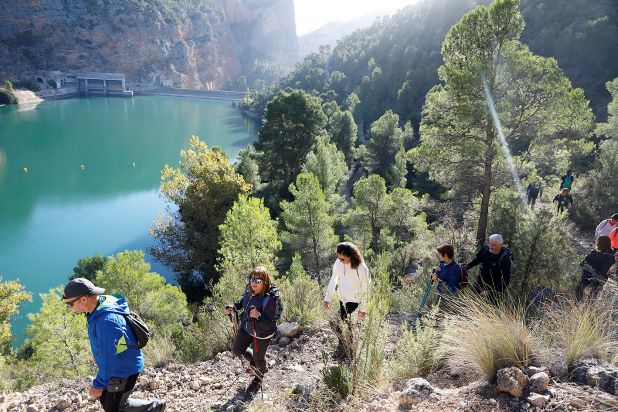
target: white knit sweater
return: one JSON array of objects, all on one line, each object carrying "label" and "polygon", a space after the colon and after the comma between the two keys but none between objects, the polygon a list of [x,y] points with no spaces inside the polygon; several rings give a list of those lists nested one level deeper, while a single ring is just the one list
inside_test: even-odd
[{"label": "white knit sweater", "polygon": [[351,302],[359,303],[359,312],[367,312],[367,306],[370,282],[370,277],[368,268],[363,261],[356,269],[352,268],[350,264],[345,264],[337,259],[333,266],[332,273],[324,299],[325,302],[330,302],[334,292],[337,288],[339,300],[344,304]]}]

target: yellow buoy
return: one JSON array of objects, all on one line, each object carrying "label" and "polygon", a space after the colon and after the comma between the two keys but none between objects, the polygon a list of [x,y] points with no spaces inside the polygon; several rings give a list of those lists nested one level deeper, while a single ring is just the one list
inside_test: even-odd
[{"label": "yellow buoy", "polygon": [[24,173],[28,173],[28,168],[26,167],[24,167],[23,170]]},{"label": "yellow buoy", "polygon": [[84,164],[80,165],[80,168],[82,171],[85,170],[85,166],[83,165]]}]

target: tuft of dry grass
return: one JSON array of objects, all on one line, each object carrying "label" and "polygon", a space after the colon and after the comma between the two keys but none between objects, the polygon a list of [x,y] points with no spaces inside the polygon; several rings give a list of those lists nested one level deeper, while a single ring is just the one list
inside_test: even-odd
[{"label": "tuft of dry grass", "polygon": [[611,361],[611,355],[616,349],[618,343],[612,335],[615,330],[616,326],[612,319],[614,308],[601,305],[593,301],[578,302],[569,299],[565,299],[547,311],[542,326],[543,332],[549,342],[551,352],[558,352],[569,370],[578,361],[585,358],[592,358],[604,361]]},{"label": "tuft of dry grass", "polygon": [[472,372],[480,376],[484,376],[488,381],[493,382],[499,369],[512,366],[525,367],[530,364],[539,345],[537,340],[526,324],[525,309],[522,304],[510,306],[505,303],[493,304],[477,296],[470,294],[464,294],[451,303],[453,314],[447,317],[443,335],[448,361],[452,369]]}]

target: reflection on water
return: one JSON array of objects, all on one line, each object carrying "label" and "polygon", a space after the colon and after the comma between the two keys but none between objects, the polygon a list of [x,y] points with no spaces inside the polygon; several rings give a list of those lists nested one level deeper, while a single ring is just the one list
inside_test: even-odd
[{"label": "reflection on water", "polygon": [[[158,195],[160,172],[165,164],[177,164],[180,150],[185,148],[191,135],[197,135],[210,146],[220,146],[233,159],[241,148],[255,139],[258,130],[255,122],[248,122],[226,102],[163,96],[140,96],[132,99],[110,98],[75,99],[45,102],[32,110],[24,112],[12,107],[0,107],[0,275],[5,279],[19,279],[34,296],[64,282],[79,258],[97,253],[110,255],[126,247],[141,248],[149,245],[148,228],[163,208],[163,202]],[[21,329],[26,321],[22,318],[14,324],[16,330]],[[29,306],[27,310],[36,310],[38,301]]]}]

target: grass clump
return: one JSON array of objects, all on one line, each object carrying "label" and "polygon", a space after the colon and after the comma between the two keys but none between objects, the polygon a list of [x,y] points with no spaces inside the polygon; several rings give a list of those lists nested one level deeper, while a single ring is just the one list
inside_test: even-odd
[{"label": "grass clump", "polygon": [[618,343],[614,335],[617,324],[611,319],[615,309],[593,301],[578,302],[570,300],[564,300],[550,309],[547,313],[543,323],[544,336],[548,339],[550,350],[554,357],[558,354],[569,370],[580,360],[587,358],[591,358],[603,361],[612,361],[612,354],[615,354]]},{"label": "grass clump", "polygon": [[525,367],[530,364],[539,346],[536,340],[526,324],[525,309],[520,305],[509,306],[505,303],[493,304],[479,297],[468,294],[464,294],[451,305],[454,315],[448,316],[443,335],[443,341],[445,346],[449,364],[455,370],[468,370],[493,382],[498,370],[508,366]]}]

